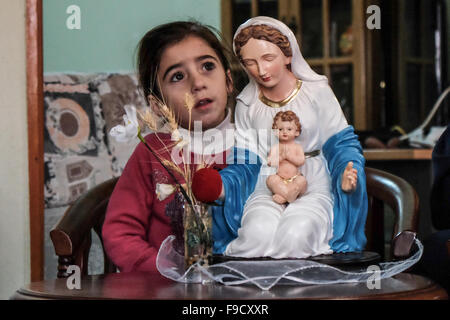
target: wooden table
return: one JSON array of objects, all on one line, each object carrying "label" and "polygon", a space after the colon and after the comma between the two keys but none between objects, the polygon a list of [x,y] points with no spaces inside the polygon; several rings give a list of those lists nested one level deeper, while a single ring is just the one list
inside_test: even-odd
[{"label": "wooden table", "polygon": [[81,289],[68,290],[65,279],[57,279],[31,283],[20,288],[10,299],[102,299],[175,300],[279,300],[341,299],[345,300],[378,299],[413,299],[436,300],[449,299],[446,291],[429,279],[417,275],[402,273],[390,278],[381,280],[380,289],[368,289],[366,283],[303,286],[295,285],[277,285],[265,292],[253,285],[227,286],[215,283],[201,284],[188,284],[178,283],[165,278],[158,273],[120,273],[90,276],[81,279]]}]

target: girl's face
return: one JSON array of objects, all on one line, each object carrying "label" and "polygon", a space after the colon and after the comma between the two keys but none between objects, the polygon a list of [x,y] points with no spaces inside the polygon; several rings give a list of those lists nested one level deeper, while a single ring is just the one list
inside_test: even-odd
[{"label": "girl's face", "polygon": [[278,46],[269,41],[250,38],[246,44],[241,49],[240,53],[243,64],[248,72],[256,81],[259,85],[268,88],[273,88],[277,86],[290,71],[287,69],[287,65],[291,63],[291,57],[286,57]]},{"label": "girl's face", "polygon": [[172,109],[179,120],[179,124],[184,128],[189,128],[189,112],[186,106],[186,93],[191,94],[195,103],[191,113],[191,128],[193,128],[194,121],[202,121],[202,130],[206,130],[215,127],[225,119],[228,94],[232,92],[232,83],[230,71],[226,72],[218,56],[205,40],[195,36],[189,36],[181,41],[167,47],[162,54],[157,75],[164,101]]}]

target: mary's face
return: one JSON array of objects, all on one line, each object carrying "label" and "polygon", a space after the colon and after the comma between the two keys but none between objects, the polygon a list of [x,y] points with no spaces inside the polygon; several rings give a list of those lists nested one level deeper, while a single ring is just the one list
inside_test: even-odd
[{"label": "mary's face", "polygon": [[286,57],[278,46],[269,41],[250,38],[246,44],[242,47],[240,52],[243,64],[248,72],[256,81],[259,85],[268,88],[273,88],[282,83],[283,78],[287,76],[290,72],[287,68],[287,65],[291,63],[291,57]]}]

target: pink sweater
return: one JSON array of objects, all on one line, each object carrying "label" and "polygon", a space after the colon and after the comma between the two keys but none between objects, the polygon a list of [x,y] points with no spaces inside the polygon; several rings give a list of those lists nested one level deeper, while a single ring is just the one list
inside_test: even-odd
[{"label": "pink sweater", "polygon": [[[113,262],[121,272],[138,271],[156,271],[156,258],[160,245],[165,238],[173,233],[171,226],[171,218],[167,215],[166,208],[167,204],[174,200],[175,192],[160,202],[155,192],[156,185],[161,183],[174,185],[174,181],[148,149],[140,142],[130,158],[113,192],[109,202],[107,212],[102,231],[102,235],[106,252]],[[151,134],[144,137],[148,144],[164,158],[169,159],[170,155],[155,134]],[[170,134],[158,134],[165,145],[174,144],[170,140]],[[180,183],[184,183],[184,179],[180,175],[174,174]],[[222,163],[225,163],[226,151],[219,155],[222,159]],[[223,168],[227,165],[216,165],[217,170]]]}]

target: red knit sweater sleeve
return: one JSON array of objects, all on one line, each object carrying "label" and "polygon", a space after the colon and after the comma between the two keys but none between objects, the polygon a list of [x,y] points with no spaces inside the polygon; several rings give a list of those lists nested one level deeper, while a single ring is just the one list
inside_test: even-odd
[{"label": "red knit sweater sleeve", "polygon": [[109,257],[122,273],[136,270],[143,271],[156,271],[156,256],[159,249],[151,245],[147,238],[151,214],[151,208],[155,192],[151,182],[151,174],[152,166],[156,160],[152,156],[142,143],[140,143],[128,161],[120,178],[116,185],[109,202],[105,219],[102,231],[102,235],[105,249]]}]

